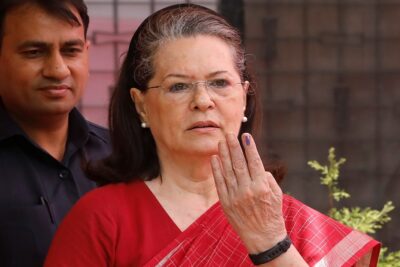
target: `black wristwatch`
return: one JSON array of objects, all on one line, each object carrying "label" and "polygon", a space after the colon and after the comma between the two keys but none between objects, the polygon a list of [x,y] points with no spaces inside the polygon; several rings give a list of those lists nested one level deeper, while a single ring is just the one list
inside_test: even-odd
[{"label": "black wristwatch", "polygon": [[291,245],[291,241],[288,235],[283,240],[279,242],[273,247],[265,251],[258,254],[249,254],[249,256],[254,265],[260,265],[268,262],[278,257],[287,251]]}]

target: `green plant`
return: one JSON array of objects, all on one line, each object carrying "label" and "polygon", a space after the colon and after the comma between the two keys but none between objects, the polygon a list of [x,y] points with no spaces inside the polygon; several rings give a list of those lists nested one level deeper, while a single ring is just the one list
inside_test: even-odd
[{"label": "green plant", "polygon": [[[342,158],[336,160],[335,149],[330,147],[328,157],[328,165],[323,165],[316,161],[309,161],[307,165],[323,174],[320,178],[321,184],[327,186],[329,194],[328,198],[330,207],[328,214],[331,217],[353,228],[365,233],[370,234],[375,233],[377,229],[381,229],[383,225],[391,220],[389,214],[394,208],[393,202],[389,201],[385,204],[381,210],[376,210],[369,207],[364,208],[356,207],[345,207],[337,208],[335,204],[344,198],[349,198],[351,195],[339,187],[340,165],[345,164],[346,159]],[[400,251],[388,252],[388,248],[382,247],[379,259],[379,267],[400,267]]]}]

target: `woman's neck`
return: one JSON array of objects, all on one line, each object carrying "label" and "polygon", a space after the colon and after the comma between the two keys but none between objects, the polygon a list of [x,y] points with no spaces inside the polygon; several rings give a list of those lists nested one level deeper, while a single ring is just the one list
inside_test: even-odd
[{"label": "woman's neck", "polygon": [[215,190],[214,178],[213,177],[210,160],[210,155],[200,155],[195,157],[188,155],[163,155],[160,152],[159,156],[160,160],[161,177],[160,181],[161,185],[172,189],[171,187],[176,187],[177,190],[198,195],[202,195],[205,197]]},{"label": "woman's neck", "polygon": [[160,158],[161,164],[161,176],[146,183],[160,203],[172,219],[181,230],[185,229],[191,224],[214,204],[218,201],[218,197],[215,186],[210,163],[208,158],[204,157],[184,163],[173,160],[162,161]]},{"label": "woman's neck", "polygon": [[205,199],[205,200],[209,198],[214,199],[214,194],[216,191],[213,176],[211,169],[210,163],[204,164],[198,164],[201,162],[198,161],[194,162],[188,163],[183,166],[174,164],[161,164],[161,174],[158,180],[160,190],[168,192],[174,192],[180,195],[190,195]]}]

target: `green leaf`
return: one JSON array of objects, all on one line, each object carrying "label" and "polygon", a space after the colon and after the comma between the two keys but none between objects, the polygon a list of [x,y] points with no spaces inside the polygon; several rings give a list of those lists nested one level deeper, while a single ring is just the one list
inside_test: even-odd
[{"label": "green leaf", "polygon": [[[334,202],[338,202],[342,199],[351,197],[349,193],[339,187],[340,166],[345,163],[346,159],[342,158],[336,160],[335,150],[333,147],[329,149],[327,165],[323,165],[314,160],[307,162],[309,166],[321,174],[320,180],[322,185],[327,186],[329,194],[328,198],[331,207],[327,214],[334,219],[352,228],[368,234],[373,234],[385,224],[391,220],[389,213],[395,208],[392,202],[388,201],[381,210],[376,210],[369,207],[364,208],[356,207],[343,207],[339,209],[334,207]],[[378,267],[400,267],[400,251],[388,252],[388,248],[383,247],[380,254]]]},{"label": "green leaf", "polygon": [[331,209],[328,214],[333,218],[352,228],[368,234],[375,233],[377,229],[381,229],[384,224],[391,220],[390,216],[387,214],[395,208],[391,201],[388,201],[381,210],[374,210],[369,207],[362,209],[359,207],[347,208],[349,207],[344,207],[340,209]]},{"label": "green leaf", "polygon": [[379,258],[379,262],[378,266],[381,267],[400,267],[400,251],[388,252],[388,248],[386,247],[382,247],[381,250]]}]

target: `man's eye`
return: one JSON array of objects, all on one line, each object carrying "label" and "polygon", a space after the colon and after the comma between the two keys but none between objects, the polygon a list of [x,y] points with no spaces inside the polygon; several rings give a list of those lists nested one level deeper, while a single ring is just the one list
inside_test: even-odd
[{"label": "man's eye", "polygon": [[169,91],[172,92],[179,92],[187,90],[190,88],[190,84],[184,83],[176,83],[170,86],[169,87]]},{"label": "man's eye", "polygon": [[67,48],[63,50],[63,53],[69,55],[75,55],[81,52],[83,50],[79,48],[71,47],[73,48]]},{"label": "man's eye", "polygon": [[41,56],[44,52],[41,50],[37,49],[33,49],[31,50],[27,50],[22,52],[23,55],[28,58],[35,58]]},{"label": "man's eye", "polygon": [[223,79],[216,79],[214,80],[208,81],[208,86],[211,88],[217,89],[221,89],[225,88],[229,86],[229,82],[227,80]]}]

